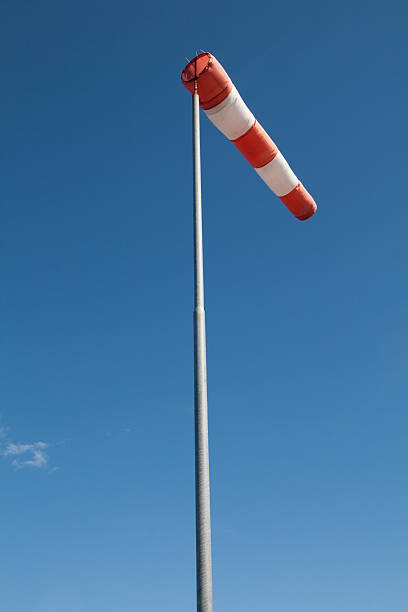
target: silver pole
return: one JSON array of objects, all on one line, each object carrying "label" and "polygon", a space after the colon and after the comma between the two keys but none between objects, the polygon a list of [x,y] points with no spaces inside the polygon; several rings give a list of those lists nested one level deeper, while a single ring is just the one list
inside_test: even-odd
[{"label": "silver pole", "polygon": [[196,501],[196,561],[197,583],[197,612],[213,612],[212,581],[211,541],[210,504],[208,429],[207,394],[206,358],[206,344],[204,298],[202,226],[201,181],[200,141],[199,98],[197,91],[197,82],[195,81],[193,100],[194,201],[194,252],[195,286],[194,328],[195,426],[195,479]]}]

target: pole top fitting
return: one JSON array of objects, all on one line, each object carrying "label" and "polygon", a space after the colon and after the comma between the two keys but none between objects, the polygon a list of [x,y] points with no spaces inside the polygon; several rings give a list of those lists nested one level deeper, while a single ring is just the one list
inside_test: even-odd
[{"label": "pole top fitting", "polygon": [[197,57],[195,57],[194,60],[194,94],[197,94]]}]

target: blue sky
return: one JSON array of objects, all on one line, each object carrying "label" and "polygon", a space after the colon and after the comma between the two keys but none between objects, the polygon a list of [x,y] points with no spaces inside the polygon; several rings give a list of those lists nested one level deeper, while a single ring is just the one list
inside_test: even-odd
[{"label": "blue sky", "polygon": [[198,49],[210,50],[224,64],[240,93],[318,202],[318,213],[306,224],[296,221],[229,142],[202,116],[203,189],[213,531],[215,609],[224,611],[335,612],[406,612],[408,555],[407,434],[407,292],[406,109],[407,8],[404,2],[214,4],[113,1],[16,2],[4,1],[0,8],[1,118],[1,262],[0,531],[1,607],[8,612],[157,612],[191,612],[195,607],[192,342],[192,185],[190,96],[179,83],[179,72]]}]

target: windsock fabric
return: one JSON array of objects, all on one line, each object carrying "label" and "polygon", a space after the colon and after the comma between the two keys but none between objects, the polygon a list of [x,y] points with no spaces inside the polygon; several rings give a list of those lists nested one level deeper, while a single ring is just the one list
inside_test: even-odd
[{"label": "windsock fabric", "polygon": [[306,220],[314,214],[317,208],[315,201],[300,182],[275,144],[255,118],[244,102],[227,74],[216,58],[209,53],[202,53],[188,63],[181,75],[182,83],[190,92],[194,94],[194,83],[197,79],[197,90],[200,102],[200,106],[210,120],[228,139],[232,141],[268,186],[281,200],[290,211],[300,220]]}]

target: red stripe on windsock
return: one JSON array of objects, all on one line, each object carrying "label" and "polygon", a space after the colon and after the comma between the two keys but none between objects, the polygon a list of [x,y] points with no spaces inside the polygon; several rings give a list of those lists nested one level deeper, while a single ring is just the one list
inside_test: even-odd
[{"label": "red stripe on windsock", "polygon": [[200,101],[200,106],[203,110],[207,110],[215,106],[224,100],[228,96],[232,89],[233,85],[231,80],[226,72],[214,56],[208,53],[203,53],[192,59],[182,72],[181,77],[183,85],[192,93],[194,92],[194,83],[196,73],[197,75],[197,89]]},{"label": "red stripe on windsock", "polygon": [[317,211],[317,206],[314,200],[301,183],[300,183],[288,194],[280,197],[281,200],[290,211],[300,220],[305,220],[311,217]]},{"label": "red stripe on windsock", "polygon": [[219,62],[210,53],[202,53],[188,63],[181,75],[182,83],[190,92],[194,94],[194,83],[197,79],[197,90],[200,100],[200,105],[214,125],[230,140],[234,143],[264,181],[294,215],[300,220],[306,220],[314,214],[317,208],[315,201],[299,181],[273,141],[254,117],[239,95],[231,80]]},{"label": "red stripe on windsock", "polygon": [[278,148],[267,133],[257,121],[255,121],[254,125],[242,136],[237,139],[232,141],[247,160],[255,169],[265,165],[275,158],[278,152]]}]

